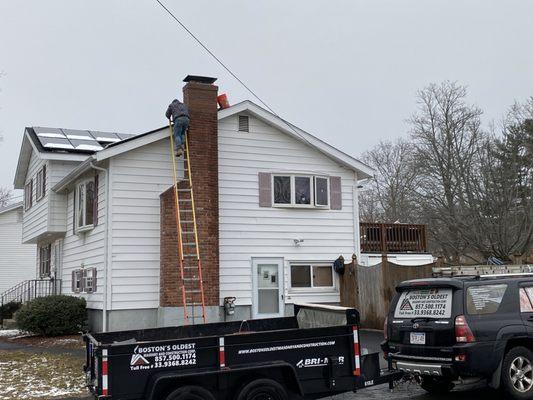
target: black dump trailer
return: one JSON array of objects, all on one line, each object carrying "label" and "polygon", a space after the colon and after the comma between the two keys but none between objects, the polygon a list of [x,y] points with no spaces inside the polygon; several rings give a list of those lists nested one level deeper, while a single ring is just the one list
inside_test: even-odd
[{"label": "black dump trailer", "polygon": [[295,306],[293,317],[264,319],[92,334],[85,334],[86,350],[85,370],[89,389],[98,399],[197,400],[229,399],[244,400],[284,400],[290,398],[319,398],[383,383],[389,383],[399,378],[401,373],[379,369],[379,353],[361,355],[358,330],[359,314],[355,309],[340,307],[304,304]]}]

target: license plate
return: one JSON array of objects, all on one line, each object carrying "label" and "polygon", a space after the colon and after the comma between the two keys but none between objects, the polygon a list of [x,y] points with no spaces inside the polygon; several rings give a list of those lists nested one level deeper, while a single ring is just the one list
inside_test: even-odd
[{"label": "license plate", "polygon": [[410,344],[426,345],[425,344],[425,333],[423,332],[411,332],[410,335]]}]

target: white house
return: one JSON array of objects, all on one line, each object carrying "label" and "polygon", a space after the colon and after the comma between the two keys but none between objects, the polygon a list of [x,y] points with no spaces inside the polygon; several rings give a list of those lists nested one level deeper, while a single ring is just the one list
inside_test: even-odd
[{"label": "white house", "polygon": [[[190,139],[191,158],[200,231],[200,251],[204,259],[208,320],[285,315],[294,301],[339,302],[338,281],[331,264],[340,256],[360,255],[357,189],[359,180],[371,177],[374,171],[363,163],[292,125],[247,100],[224,110],[217,110],[217,87],[200,77],[188,77],[183,94],[191,115]],[[170,325],[180,322],[179,304],[173,298],[177,289],[177,260],[167,255],[176,249],[166,226],[172,222],[165,197],[173,183],[168,126],[136,136],[113,133],[34,127],[25,129],[15,180],[15,188],[26,190],[22,234],[23,242],[37,244],[39,251],[39,275],[62,279],[62,293],[83,296],[87,299],[93,330],[109,330]],[[235,316],[226,316],[222,307],[225,297],[236,297]]]},{"label": "white house", "polygon": [[19,202],[0,209],[0,296],[7,291],[22,282],[35,278],[36,262],[36,246],[33,244],[22,244],[22,230],[23,208],[22,203]]}]

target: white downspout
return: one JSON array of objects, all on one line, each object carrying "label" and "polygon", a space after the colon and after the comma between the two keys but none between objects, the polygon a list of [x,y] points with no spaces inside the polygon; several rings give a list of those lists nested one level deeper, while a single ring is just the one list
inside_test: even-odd
[{"label": "white downspout", "polygon": [[106,202],[105,210],[106,214],[106,218],[104,238],[104,285],[102,317],[102,328],[103,332],[107,332],[107,325],[108,323],[107,318],[108,300],[107,302],[108,294],[108,274],[109,270],[108,266],[108,258],[109,228],[110,221],[109,204],[110,198],[109,181],[109,173],[107,169],[95,166],[91,160],[90,164],[91,168],[104,173],[106,178],[105,182]]}]

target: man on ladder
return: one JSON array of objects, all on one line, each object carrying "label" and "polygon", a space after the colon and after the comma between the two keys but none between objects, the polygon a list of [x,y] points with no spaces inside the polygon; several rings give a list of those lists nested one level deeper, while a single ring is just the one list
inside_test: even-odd
[{"label": "man on ladder", "polygon": [[186,105],[181,102],[177,99],[174,99],[170,104],[167,109],[166,114],[167,119],[172,119],[174,126],[173,130],[175,146],[175,153],[178,158],[183,154],[185,142],[185,135],[189,126],[189,113]]}]

